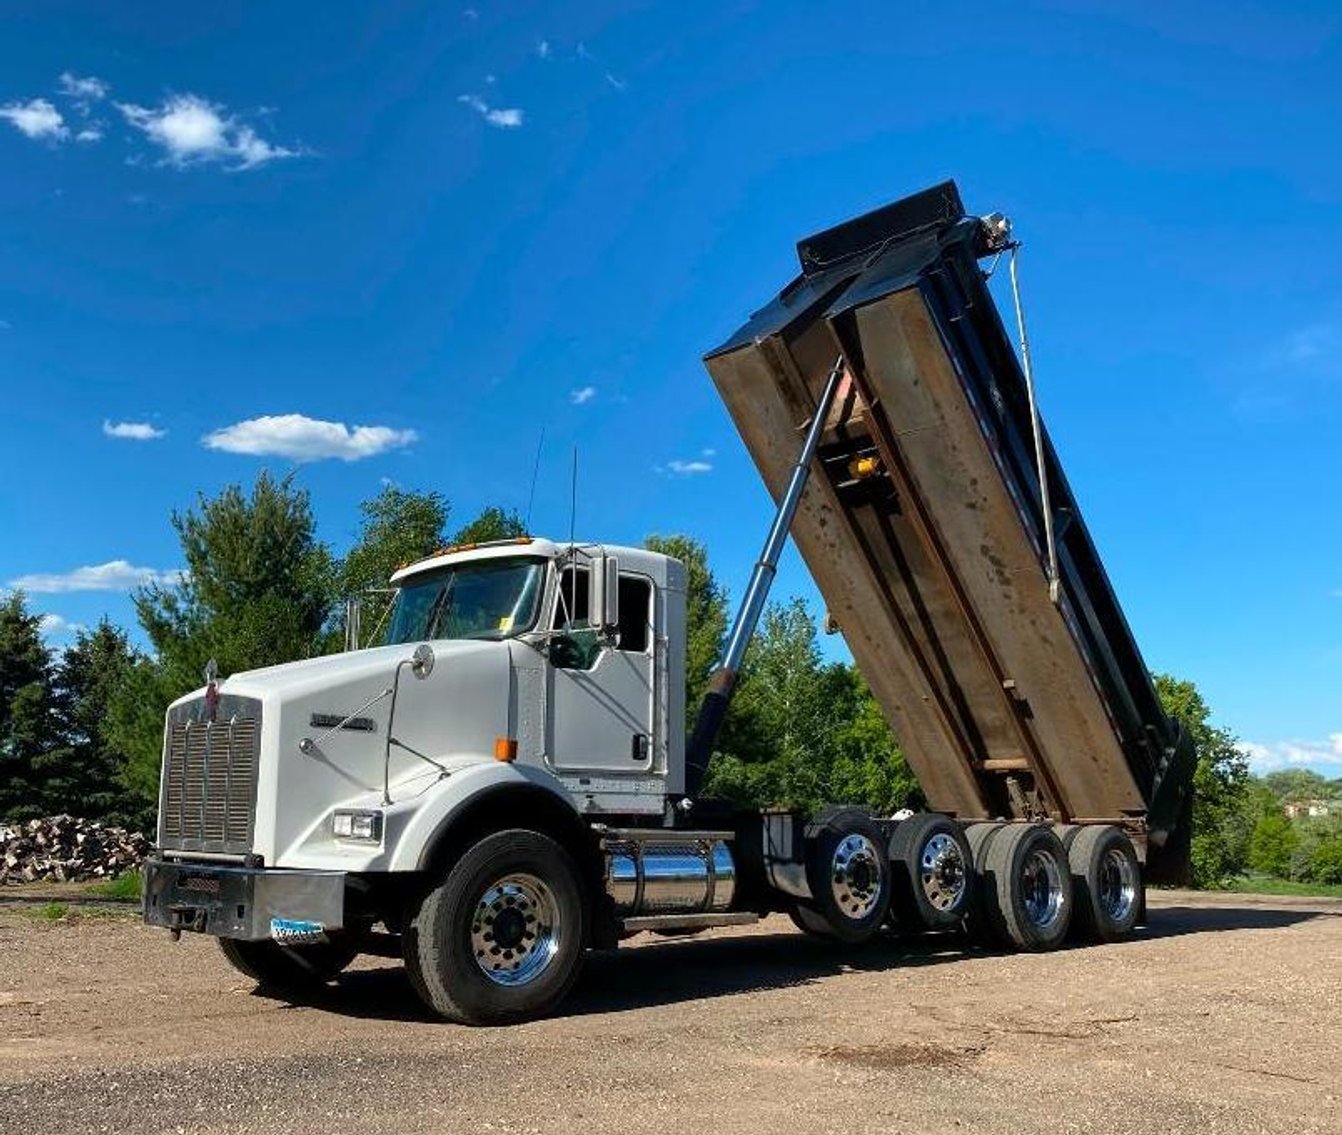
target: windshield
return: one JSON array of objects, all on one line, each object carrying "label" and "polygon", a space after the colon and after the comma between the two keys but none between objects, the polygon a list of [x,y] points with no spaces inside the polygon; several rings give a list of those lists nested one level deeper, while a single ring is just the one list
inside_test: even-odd
[{"label": "windshield", "polygon": [[510,558],[460,563],[405,580],[396,598],[387,639],[388,644],[401,644],[426,639],[500,639],[529,630],[535,620],[544,576],[545,560]]}]

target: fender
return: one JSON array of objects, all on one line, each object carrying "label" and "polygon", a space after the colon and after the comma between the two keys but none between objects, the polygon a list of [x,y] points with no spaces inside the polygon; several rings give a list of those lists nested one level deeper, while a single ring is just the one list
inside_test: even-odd
[{"label": "fender", "polygon": [[576,831],[582,826],[582,819],[568,792],[554,775],[539,767],[489,760],[467,765],[441,782],[433,798],[418,808],[399,839],[388,869],[394,872],[424,870],[439,838],[470,809],[483,799],[496,794],[541,792],[561,804],[564,811],[572,816]]}]

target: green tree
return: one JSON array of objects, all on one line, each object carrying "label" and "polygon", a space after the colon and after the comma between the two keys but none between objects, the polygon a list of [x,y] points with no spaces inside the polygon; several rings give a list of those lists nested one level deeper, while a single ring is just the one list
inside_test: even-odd
[{"label": "green tree", "polygon": [[1314,799],[1330,799],[1336,794],[1334,787],[1319,773],[1306,769],[1281,769],[1269,773],[1262,777],[1262,782],[1280,801],[1285,802]]},{"label": "green tree", "polygon": [[24,594],[15,590],[0,603],[0,818],[17,821],[40,813],[42,804],[40,758],[54,740],[51,711],[51,656],[41,637],[41,616],[29,612]]},{"label": "green tree", "polygon": [[1242,873],[1247,865],[1252,826],[1246,821],[1250,779],[1247,761],[1232,732],[1210,724],[1210,710],[1194,683],[1163,674],[1154,675],[1155,686],[1166,711],[1180,720],[1193,737],[1198,757],[1195,771],[1191,860],[1192,880],[1197,887],[1214,886]]},{"label": "green tree", "polygon": [[119,778],[128,758],[113,738],[109,708],[139,658],[124,632],[104,619],[93,631],[81,630],[74,641],[61,655],[54,668],[52,706],[57,744],[34,762],[40,778],[40,805],[45,814],[66,813],[118,823],[134,823],[142,818],[137,800],[128,798]]},{"label": "green tree", "polygon": [[1257,819],[1250,839],[1248,860],[1250,868],[1261,873],[1285,879],[1290,871],[1293,855],[1299,843],[1299,836],[1291,822],[1278,807],[1266,812]]},{"label": "green tree", "polygon": [[137,666],[114,699],[112,738],[129,757],[123,780],[145,794],[157,782],[164,710],[171,701],[199,685],[206,660],[214,657],[224,675],[316,655],[326,646],[325,628],[333,601],[335,570],[329,551],[317,539],[308,493],[294,487],[292,476],[277,480],[262,472],[248,497],[239,486],[230,486],[212,500],[201,496],[197,508],[171,516],[188,568],[177,583],[149,585],[133,595],[139,618],[156,655],[150,667]]},{"label": "green tree", "polygon": [[864,804],[884,814],[921,801],[918,786],[872,693],[854,665],[821,661],[815,619],[800,598],[767,609],[758,635],[748,651],[739,690],[708,776],[708,793],[748,806],[788,806],[811,814],[827,803]]},{"label": "green tree", "polygon": [[1342,885],[1342,834],[1320,842],[1314,850],[1309,862],[1308,881],[1318,884],[1331,885]]},{"label": "green tree", "polygon": [[345,596],[357,596],[369,589],[387,587],[392,574],[400,567],[428,556],[448,542],[444,534],[450,507],[446,499],[437,492],[413,492],[388,485],[375,497],[360,504],[362,518],[358,538],[339,566],[340,593]]},{"label": "green tree", "polygon": [[727,628],[727,593],[710,568],[706,549],[701,542],[684,535],[652,536],[645,540],[646,549],[680,560],[686,567],[686,597],[687,619],[686,646],[686,701],[687,733],[692,730],[711,672],[721,659]]},{"label": "green tree", "polygon": [[881,814],[890,814],[902,808],[923,806],[925,802],[916,778],[911,771],[876,699],[864,679],[854,666],[836,667],[837,674],[848,688],[843,713],[836,730],[838,753],[830,776],[831,800],[866,804]]},{"label": "green tree", "polygon": [[526,535],[524,524],[515,512],[505,510],[496,506],[490,506],[485,508],[474,518],[454,533],[448,543],[452,545],[465,544],[476,544],[505,539],[513,539]]}]

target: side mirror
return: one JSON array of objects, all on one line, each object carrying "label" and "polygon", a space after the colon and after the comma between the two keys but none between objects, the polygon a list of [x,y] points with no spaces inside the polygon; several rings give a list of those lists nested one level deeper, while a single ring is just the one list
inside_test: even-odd
[{"label": "side mirror", "polygon": [[361,618],[362,602],[360,598],[351,597],[346,600],[345,609],[345,651],[351,651],[360,649],[361,637]]},{"label": "side mirror", "polygon": [[589,574],[589,602],[590,622],[600,633],[613,632],[619,625],[618,597],[619,563],[616,557],[607,555],[603,552],[593,560]]},{"label": "side mirror", "polygon": [[425,643],[421,643],[414,651],[410,661],[412,672],[417,679],[427,679],[432,672],[435,664],[435,655],[432,647]]}]

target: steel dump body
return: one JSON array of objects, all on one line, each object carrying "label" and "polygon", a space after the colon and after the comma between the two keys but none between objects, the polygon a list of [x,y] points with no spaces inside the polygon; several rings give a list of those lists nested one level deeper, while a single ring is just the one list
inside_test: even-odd
[{"label": "steel dump body", "polygon": [[1047,547],[1031,412],[1024,376],[978,265],[988,239],[982,221],[966,216],[951,182],[801,242],[802,274],[705,362],[769,491],[778,499],[786,483],[801,430],[813,415],[820,388],[841,355],[846,371],[792,529],[798,546],[858,665],[880,703],[932,808],[966,820],[1005,817],[1122,824],[1151,862],[1151,877],[1177,877],[1187,832],[1192,749],[1163,710],[1050,442],[1043,436],[1044,465],[1056,533],[1059,582],[1057,603],[1050,596]]}]

